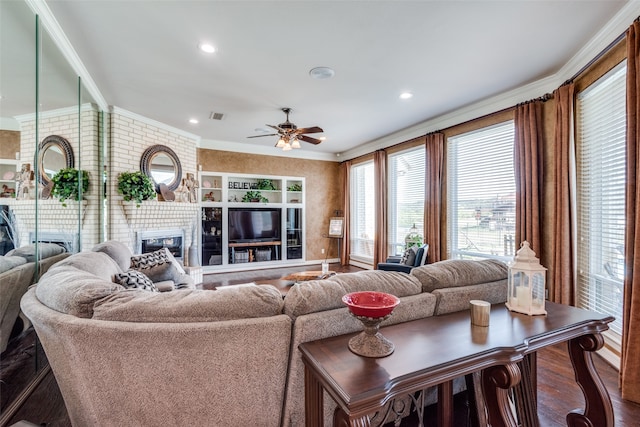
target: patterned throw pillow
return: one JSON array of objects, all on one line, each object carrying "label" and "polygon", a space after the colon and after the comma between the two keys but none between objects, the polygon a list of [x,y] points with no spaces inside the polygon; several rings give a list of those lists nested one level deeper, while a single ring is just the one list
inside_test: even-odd
[{"label": "patterned throw pillow", "polygon": [[411,246],[413,247],[407,249],[402,256],[401,260],[401,264],[413,266],[414,265],[417,251],[417,247],[415,246]]},{"label": "patterned throw pillow", "polygon": [[152,252],[134,256],[131,257],[131,268],[139,270],[148,269],[156,266],[171,262],[171,261],[167,254],[167,252],[164,248],[159,250]]},{"label": "patterned throw pillow", "polygon": [[155,292],[159,292],[157,288],[153,282],[143,273],[136,270],[128,270],[127,272],[116,274],[116,279],[119,284],[129,289],[140,289]]}]

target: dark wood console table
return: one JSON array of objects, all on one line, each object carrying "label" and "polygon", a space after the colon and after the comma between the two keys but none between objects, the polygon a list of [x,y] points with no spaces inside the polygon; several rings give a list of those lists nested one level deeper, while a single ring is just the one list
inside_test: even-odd
[{"label": "dark wood console table", "polygon": [[603,346],[602,332],[606,330],[613,317],[568,306],[551,303],[546,303],[547,316],[529,316],[508,311],[503,303],[492,306],[489,328],[470,325],[469,311],[465,311],[427,318],[382,328],[381,333],[395,344],[395,351],[388,357],[374,359],[359,356],[348,350],[348,342],[352,334],[301,344],[300,348],[305,366],[305,396],[306,426],[323,426],[323,388],[339,404],[334,417],[334,426],[370,426],[369,416],[382,408],[388,401],[438,385],[438,417],[440,426],[453,426],[451,382],[454,378],[480,372],[489,423],[494,427],[518,425],[509,407],[508,390],[522,382],[520,397],[524,400],[525,414],[520,414],[522,426],[538,425],[535,385],[535,369],[520,371],[532,358],[535,364],[535,352],[544,347],[566,342],[577,380],[584,393],[586,412],[573,412],[567,415],[567,425],[576,427],[586,425],[614,427],[613,410],[607,390],[596,372],[591,359],[592,353]]}]

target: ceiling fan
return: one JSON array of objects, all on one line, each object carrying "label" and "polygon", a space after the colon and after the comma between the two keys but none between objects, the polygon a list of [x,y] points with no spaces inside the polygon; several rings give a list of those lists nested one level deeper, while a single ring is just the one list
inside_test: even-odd
[{"label": "ceiling fan", "polygon": [[290,108],[282,108],[282,110],[286,116],[286,121],[276,126],[267,124],[271,128],[275,129],[278,133],[250,136],[247,138],[253,138],[269,136],[279,136],[279,138],[276,147],[281,148],[286,151],[296,148],[300,148],[300,141],[308,142],[315,145],[320,144],[322,140],[304,135],[308,133],[319,133],[323,132],[323,129],[317,126],[302,128],[297,128],[297,126],[289,121]]}]

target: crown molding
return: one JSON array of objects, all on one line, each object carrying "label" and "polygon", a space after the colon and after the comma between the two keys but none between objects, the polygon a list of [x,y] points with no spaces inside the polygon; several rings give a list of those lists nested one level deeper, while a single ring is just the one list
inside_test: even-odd
[{"label": "crown molding", "polygon": [[60,25],[44,0],[24,0],[27,4],[38,17],[40,21],[73,69],[80,78],[81,82],[93,98],[100,109],[106,112],[109,107],[94,81],[66,36]]},{"label": "crown molding", "polygon": [[193,140],[197,145],[200,143],[201,137],[198,135],[179,129],[158,121],[124,109],[116,106],[111,106],[109,110],[112,114],[117,114],[167,131],[184,137]]},{"label": "crown molding", "polygon": [[[36,120],[36,116],[40,119],[46,119],[55,117],[59,117],[65,115],[72,115],[78,113],[78,106],[71,106],[52,110],[42,111],[37,113],[32,113],[15,116],[14,118],[17,122],[21,124],[27,122]],[[96,105],[91,103],[86,103],[80,105],[80,112],[93,111],[97,111]]]},{"label": "crown molding", "polygon": [[512,107],[522,102],[539,97],[554,90],[571,78],[622,34],[626,31],[629,26],[640,14],[640,0],[631,0],[582,48],[563,66],[555,73],[530,84],[508,91],[434,118],[429,119],[391,134],[364,144],[343,153],[338,154],[342,160],[348,160],[419,137],[431,132],[449,127]]},{"label": "crown molding", "polygon": [[251,144],[236,142],[217,140],[208,140],[202,139],[199,145],[200,148],[231,152],[291,158],[300,159],[330,161],[336,162],[341,161],[335,153],[313,152],[303,149],[293,149],[289,151],[284,151],[271,146],[258,146]]}]

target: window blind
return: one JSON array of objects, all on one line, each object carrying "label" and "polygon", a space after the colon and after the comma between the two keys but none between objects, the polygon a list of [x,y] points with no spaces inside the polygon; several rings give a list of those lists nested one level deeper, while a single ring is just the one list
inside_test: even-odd
[{"label": "window blind", "polygon": [[374,173],[374,165],[373,161],[352,165],[351,173],[350,194],[351,201],[350,212],[351,219],[350,230],[350,236],[351,256],[354,260],[369,263],[373,263],[373,255],[375,224]]},{"label": "window blind", "polygon": [[622,330],[622,319],[624,264],[625,198],[626,90],[626,62],[622,62],[578,95],[577,192],[577,306],[615,316],[616,320],[609,325],[612,332],[619,337]]},{"label": "window blind", "polygon": [[497,258],[512,257],[514,252],[515,216],[515,185],[513,156],[514,134],[513,120],[452,137],[448,139],[447,156],[447,193],[448,197],[447,216],[447,233],[449,258]]},{"label": "window blind", "polygon": [[420,235],[424,236],[423,225],[424,212],[425,170],[425,148],[422,146],[389,155],[387,163],[388,201],[388,234],[387,239],[389,243],[388,253],[398,255],[402,253],[405,244],[404,239],[414,224]]}]

